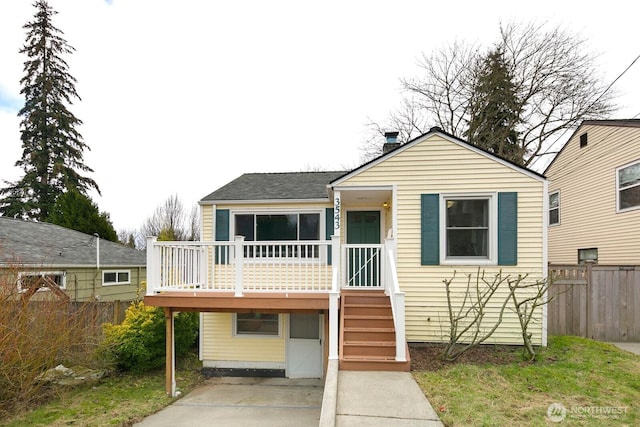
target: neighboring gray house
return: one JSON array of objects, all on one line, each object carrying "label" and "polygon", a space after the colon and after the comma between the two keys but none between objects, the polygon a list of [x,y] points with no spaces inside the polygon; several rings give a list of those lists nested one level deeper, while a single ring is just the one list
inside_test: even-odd
[{"label": "neighboring gray house", "polygon": [[59,286],[72,301],[127,301],[135,299],[145,293],[140,288],[142,282],[146,280],[146,253],[126,246],[53,224],[0,217],[0,283],[15,283],[19,291],[24,292],[38,279],[45,278]]}]

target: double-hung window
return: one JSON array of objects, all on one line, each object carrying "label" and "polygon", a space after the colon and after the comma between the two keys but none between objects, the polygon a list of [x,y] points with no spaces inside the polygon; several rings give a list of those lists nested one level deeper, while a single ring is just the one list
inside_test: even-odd
[{"label": "double-hung window", "polygon": [[450,197],[444,196],[443,205],[445,210],[444,215],[444,250],[445,260],[453,261],[465,259],[488,260],[492,259],[492,235],[495,231],[491,218],[493,210],[491,206],[493,198],[489,196],[483,197]]},{"label": "double-hung window", "polygon": [[437,265],[441,264],[462,265],[517,265],[518,255],[518,194],[514,192],[488,192],[490,193],[440,194],[436,193],[421,194],[420,207],[420,217],[421,265]]},{"label": "double-hung window", "polygon": [[550,194],[549,195],[549,225],[556,225],[560,223],[560,197],[559,190]]},{"label": "double-hung window", "polygon": [[234,235],[244,236],[246,242],[264,242],[266,243],[247,247],[245,251],[245,256],[252,257],[273,257],[280,258],[284,257],[319,258],[319,246],[308,244],[288,244],[274,243],[270,244],[266,242],[280,242],[315,241],[320,239],[320,213],[281,213],[247,214],[239,213],[234,216],[235,224]]},{"label": "double-hung window", "polygon": [[617,183],[617,189],[618,211],[622,211],[640,208],[640,161],[635,161],[637,162],[618,168],[617,173],[616,179]]}]

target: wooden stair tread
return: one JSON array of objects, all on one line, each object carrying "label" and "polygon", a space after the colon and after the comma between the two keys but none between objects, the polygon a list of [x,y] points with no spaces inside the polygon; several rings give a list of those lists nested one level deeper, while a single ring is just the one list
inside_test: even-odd
[{"label": "wooden stair tread", "polygon": [[347,346],[357,346],[361,347],[374,346],[382,346],[395,347],[395,340],[393,341],[344,341],[344,345]]},{"label": "wooden stair tread", "polygon": [[391,327],[386,328],[384,327],[343,327],[344,331],[355,332],[395,332],[395,328]]},{"label": "wooden stair tread", "polygon": [[[370,355],[366,356],[354,355],[343,355],[343,360],[351,362],[359,361],[370,362],[396,362],[395,356],[382,356]],[[400,362],[403,363],[405,362]]]},{"label": "wooden stair tread", "polygon": [[393,320],[393,316],[391,315],[369,315],[349,314],[345,314],[344,317],[346,319],[351,319],[372,320]]},{"label": "wooden stair tread", "polygon": [[345,310],[347,310],[351,308],[370,308],[391,309],[391,305],[389,304],[378,304],[358,303],[345,303],[344,306]]}]

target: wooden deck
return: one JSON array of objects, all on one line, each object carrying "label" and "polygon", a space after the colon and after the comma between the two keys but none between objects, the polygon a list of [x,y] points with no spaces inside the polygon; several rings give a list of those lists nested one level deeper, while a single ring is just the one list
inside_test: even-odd
[{"label": "wooden deck", "polygon": [[328,293],[315,292],[311,293],[298,292],[294,293],[282,293],[266,292],[254,293],[248,292],[240,297],[236,297],[233,292],[188,292],[181,291],[177,292],[165,292],[153,295],[144,296],[144,304],[151,306],[157,306],[177,311],[220,312],[258,312],[265,313],[316,312],[329,309],[329,297]]}]

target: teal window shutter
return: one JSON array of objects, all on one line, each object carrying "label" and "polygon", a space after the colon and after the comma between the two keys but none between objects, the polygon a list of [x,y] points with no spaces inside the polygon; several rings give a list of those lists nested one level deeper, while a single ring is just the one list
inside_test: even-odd
[{"label": "teal window shutter", "polygon": [[[215,241],[229,241],[229,209],[217,209],[215,215]],[[216,262],[222,264],[227,264],[227,247],[215,247],[216,255]]]},{"label": "teal window shutter", "polygon": [[498,195],[498,265],[517,265],[517,192],[500,192]]},{"label": "teal window shutter", "polygon": [[216,212],[216,224],[215,241],[229,241],[229,209],[217,209]]},{"label": "teal window shutter", "polygon": [[[331,241],[331,237],[334,232],[334,208],[326,208],[325,217],[325,239]],[[328,251],[327,255],[327,259],[328,265],[332,265],[332,247],[330,243],[327,250]]]},{"label": "teal window shutter", "polygon": [[440,246],[439,237],[439,194],[421,194],[421,265],[438,265],[440,260],[439,250]]}]

